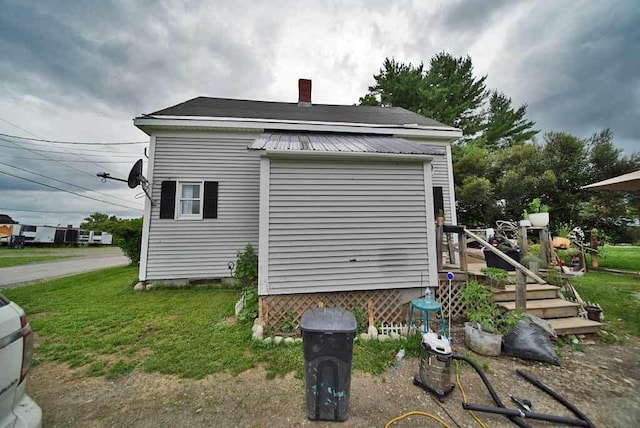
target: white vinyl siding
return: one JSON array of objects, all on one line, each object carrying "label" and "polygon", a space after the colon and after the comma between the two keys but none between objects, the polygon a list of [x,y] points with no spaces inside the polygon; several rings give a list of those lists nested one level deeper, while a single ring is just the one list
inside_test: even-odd
[{"label": "white vinyl siding", "polygon": [[429,275],[423,162],[378,162],[374,161],[298,160],[271,159],[269,182],[269,256],[267,294],[277,294],[393,288],[415,288],[427,284]]},{"label": "white vinyl siding", "polygon": [[[230,276],[228,262],[236,260],[238,252],[250,242],[256,249],[258,242],[259,191],[260,158],[249,153],[246,148],[253,140],[255,134],[249,134],[246,138],[214,137],[156,137],[152,183],[152,197],[156,204],[151,208],[146,273],[146,280],[217,278]],[[197,221],[178,221],[171,219],[159,219],[160,187],[163,180],[190,182],[218,181],[218,218],[204,219]],[[180,199],[179,186],[177,186],[176,202]]]}]

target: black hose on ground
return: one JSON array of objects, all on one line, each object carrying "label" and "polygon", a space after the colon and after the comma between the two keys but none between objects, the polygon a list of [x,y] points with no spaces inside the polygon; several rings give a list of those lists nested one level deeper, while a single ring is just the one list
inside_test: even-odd
[{"label": "black hose on ground", "polygon": [[531,375],[518,369],[515,371],[522,377],[532,384],[540,389],[562,404],[576,416],[580,419],[586,422],[586,426],[589,428],[595,428],[595,425],[578,409],[574,405],[538,380],[538,379]]},{"label": "black hose on ground", "polygon": [[[493,388],[491,384],[482,370],[478,365],[478,364],[462,355],[454,353],[451,359],[464,361],[471,365],[479,375],[486,387],[494,402],[498,407],[502,408],[506,408],[506,407],[497,394]],[[512,422],[522,428],[532,428],[519,417],[510,415],[505,416]]]}]

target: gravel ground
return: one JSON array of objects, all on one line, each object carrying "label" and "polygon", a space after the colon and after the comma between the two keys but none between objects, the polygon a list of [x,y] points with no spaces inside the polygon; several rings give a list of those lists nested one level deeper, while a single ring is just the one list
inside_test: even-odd
[{"label": "gravel ground", "polygon": [[[305,411],[304,381],[290,375],[268,381],[262,368],[251,369],[235,377],[225,374],[210,376],[201,380],[183,379],[173,376],[137,371],[128,376],[115,379],[81,377],[82,369],[73,370],[63,365],[47,363],[33,367],[29,382],[29,393],[44,410],[44,427],[118,427],[125,426],[148,427],[170,426],[209,427],[330,427],[337,423],[308,421]],[[516,374],[515,369],[520,368],[532,374],[573,403],[599,427],[625,427],[640,426],[640,340],[631,337],[624,345],[596,345],[586,340],[585,352],[562,351],[562,368],[505,357],[493,358],[477,357],[478,361],[488,365],[488,377],[507,407],[514,407],[509,398],[509,393],[532,400],[534,411],[570,416],[567,410]],[[439,415],[452,427],[456,426],[435,401],[411,383],[418,366],[417,359],[408,358],[396,369],[391,369],[378,377],[356,371],[352,377],[349,418],[338,427],[383,427],[388,420],[414,409]],[[461,371],[461,379],[470,402],[491,405],[490,397],[477,375],[466,364]],[[461,394],[457,387],[442,403],[461,427],[478,426],[466,411],[461,408]],[[435,422],[421,416],[413,416],[396,423],[395,427],[440,426]],[[504,417],[480,414],[480,418],[489,427],[514,426]],[[552,426],[545,423],[531,421],[533,427]]]}]

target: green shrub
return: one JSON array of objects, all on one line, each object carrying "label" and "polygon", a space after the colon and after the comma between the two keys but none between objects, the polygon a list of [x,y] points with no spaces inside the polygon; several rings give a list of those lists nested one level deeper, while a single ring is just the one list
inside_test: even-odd
[{"label": "green shrub", "polygon": [[460,292],[460,296],[465,306],[465,316],[471,322],[476,322],[480,324],[483,330],[490,332],[501,334],[507,334],[523,316],[521,310],[518,310],[504,313],[495,303],[493,299],[493,294],[491,290],[476,281],[470,281]]},{"label": "green shrub", "polygon": [[119,246],[127,257],[128,257],[133,265],[137,265],[140,261],[142,234],[143,218],[136,218],[134,219],[130,219],[120,220],[114,228],[113,232],[115,240],[115,244]]},{"label": "green shrub", "polygon": [[235,269],[235,275],[236,283],[242,287],[246,287],[257,284],[258,274],[258,257],[252,245],[248,243],[243,252],[238,251]]}]

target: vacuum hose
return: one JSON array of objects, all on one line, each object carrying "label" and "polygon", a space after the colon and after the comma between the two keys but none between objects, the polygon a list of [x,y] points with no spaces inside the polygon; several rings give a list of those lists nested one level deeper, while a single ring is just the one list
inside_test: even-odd
[{"label": "vacuum hose", "polygon": [[[493,388],[491,384],[482,370],[475,362],[462,355],[454,353],[451,359],[464,361],[472,366],[478,374],[482,380],[496,405],[501,408],[506,408],[506,407],[497,394]],[[532,428],[519,417],[511,415],[506,415],[508,419],[515,424],[522,428]]]}]

